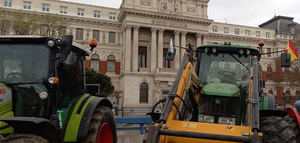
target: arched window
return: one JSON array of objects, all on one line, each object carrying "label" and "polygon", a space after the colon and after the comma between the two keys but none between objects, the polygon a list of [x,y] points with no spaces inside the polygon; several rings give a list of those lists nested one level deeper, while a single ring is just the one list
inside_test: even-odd
[{"label": "arched window", "polygon": [[99,72],[99,59],[100,59],[99,55],[95,54],[94,53],[91,57],[91,69],[95,70],[93,71]]},{"label": "arched window", "polygon": [[110,54],[107,58],[107,72],[115,72],[115,56],[111,55]]},{"label": "arched window", "polygon": [[140,85],[140,103],[148,103],[148,84],[144,82]]},{"label": "arched window", "polygon": [[291,93],[288,89],[285,93],[285,98],[284,96],[285,102],[285,104],[290,104],[291,100]]},{"label": "arched window", "polygon": [[268,80],[272,79],[272,67],[269,65],[267,68],[267,78]]}]

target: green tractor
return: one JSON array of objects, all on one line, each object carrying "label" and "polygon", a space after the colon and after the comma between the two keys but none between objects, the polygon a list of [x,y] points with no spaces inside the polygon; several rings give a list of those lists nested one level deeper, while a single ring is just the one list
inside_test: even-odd
[{"label": "green tractor", "polygon": [[[0,143],[7,143],[17,142],[36,143],[84,142],[95,143],[116,143],[116,129],[114,119],[111,111],[112,105],[108,99],[92,96],[86,93],[84,59],[90,54],[79,44],[73,42],[73,35],[67,35],[62,38],[37,37],[33,36],[11,37],[0,37]],[[92,48],[97,47],[93,43]]]},{"label": "green tractor", "polygon": [[[299,129],[300,125],[300,117],[296,109],[288,108],[284,111],[275,109],[275,97],[269,94],[263,94],[262,90],[265,84],[260,75],[259,64],[260,58],[262,54],[258,49],[245,46],[234,46],[229,43],[222,45],[204,45],[197,48],[196,53],[196,60],[193,56],[193,51],[191,45],[184,56],[173,86],[168,97],[157,102],[154,106],[150,114],[155,123],[150,125],[148,130],[147,143],[178,143],[182,142],[195,143],[245,142],[258,143],[299,143],[300,133]],[[282,66],[287,68],[290,64],[289,55],[284,53],[282,56]],[[156,113],[157,109],[163,105],[163,109],[161,113]],[[174,59],[174,52],[169,54],[170,60]],[[258,45],[262,48],[263,42]],[[196,62],[195,66],[192,64]]]}]

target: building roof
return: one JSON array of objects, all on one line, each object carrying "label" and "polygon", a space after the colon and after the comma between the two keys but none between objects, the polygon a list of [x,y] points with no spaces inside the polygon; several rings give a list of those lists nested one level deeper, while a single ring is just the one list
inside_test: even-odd
[{"label": "building roof", "polygon": [[282,16],[278,15],[280,16],[275,16],[271,19],[259,25],[260,28],[262,28],[267,25],[274,21],[281,19],[285,19],[288,20],[293,21],[294,18],[292,17]]}]

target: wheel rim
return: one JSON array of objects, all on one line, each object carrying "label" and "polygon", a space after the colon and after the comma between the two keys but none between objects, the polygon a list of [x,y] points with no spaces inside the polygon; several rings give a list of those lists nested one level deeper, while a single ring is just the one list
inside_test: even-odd
[{"label": "wheel rim", "polygon": [[95,142],[100,143],[113,143],[113,139],[112,130],[109,123],[103,123],[98,131],[97,137],[97,141]]}]

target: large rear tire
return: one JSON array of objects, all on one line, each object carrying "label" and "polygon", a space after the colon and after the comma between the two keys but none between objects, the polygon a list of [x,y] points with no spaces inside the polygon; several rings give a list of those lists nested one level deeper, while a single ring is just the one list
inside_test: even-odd
[{"label": "large rear tire", "polygon": [[39,136],[34,135],[30,134],[12,134],[5,138],[0,139],[0,143],[50,143],[47,140]]},{"label": "large rear tire", "polygon": [[93,114],[93,116],[91,120],[89,129],[88,134],[88,135],[85,139],[80,142],[82,143],[115,143],[117,142],[116,135],[116,130],[115,121],[112,115],[112,112],[110,108],[103,106],[97,106]]},{"label": "large rear tire", "polygon": [[263,142],[266,143],[297,143],[297,136],[299,133],[299,128],[296,121],[291,117],[288,115],[287,115],[284,117],[274,116],[262,117],[261,122],[261,127],[263,134]]}]

